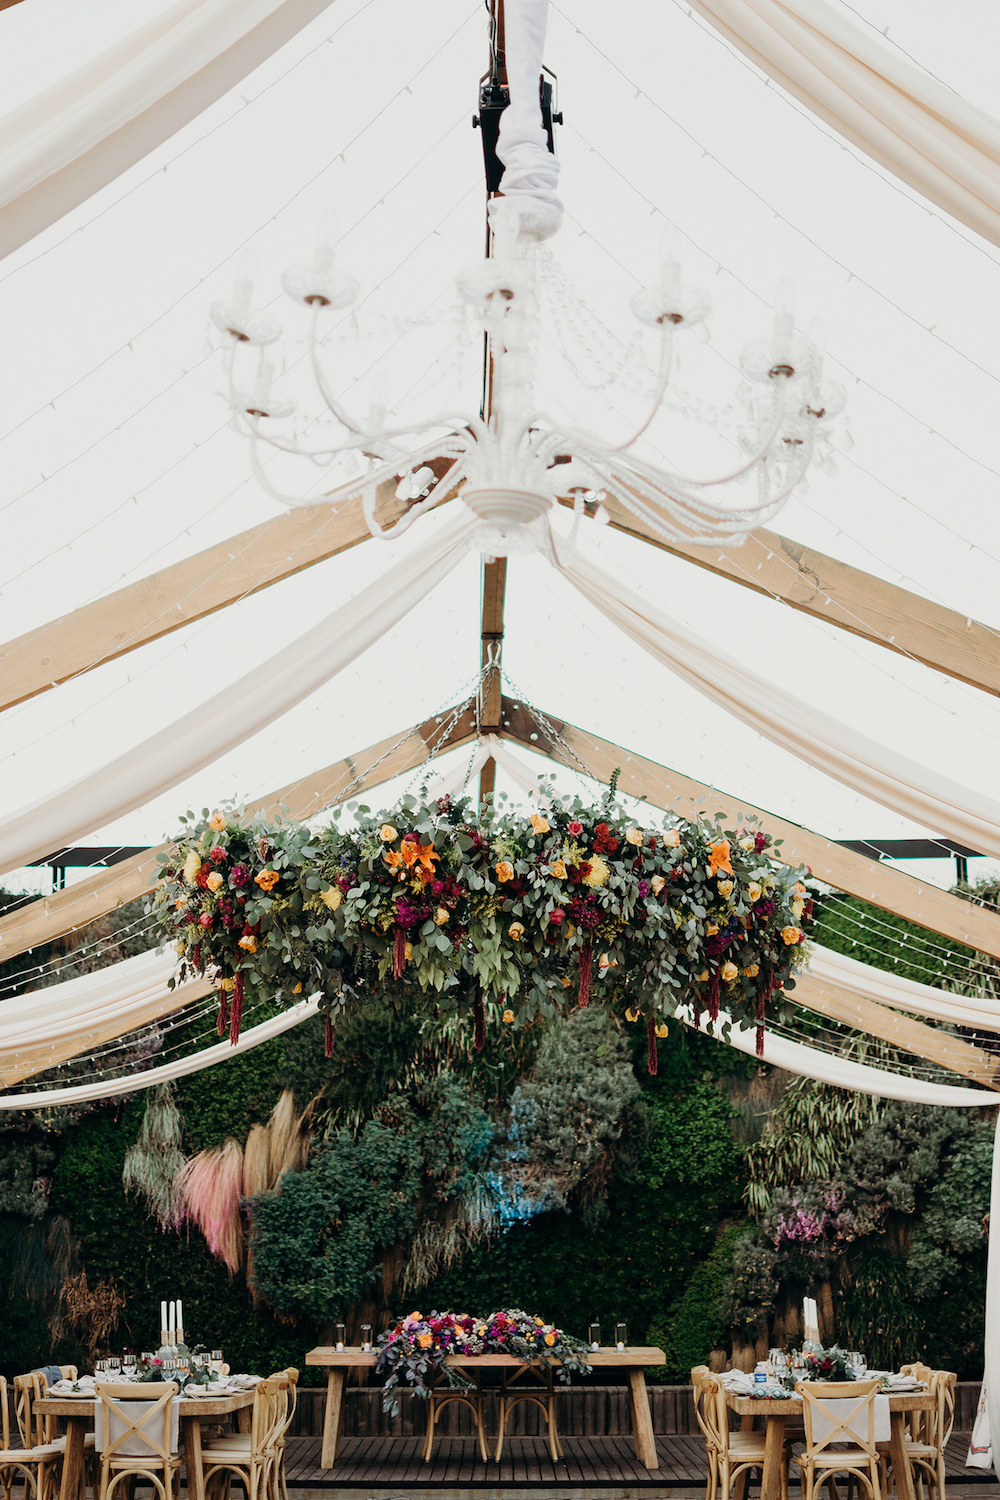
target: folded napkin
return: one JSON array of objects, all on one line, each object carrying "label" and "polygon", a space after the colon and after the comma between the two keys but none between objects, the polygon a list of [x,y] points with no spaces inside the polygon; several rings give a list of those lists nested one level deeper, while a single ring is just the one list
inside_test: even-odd
[{"label": "folded napkin", "polygon": [[891,1390],[921,1390],[926,1388],[925,1383],[909,1375],[890,1373],[888,1377],[888,1385]]},{"label": "folded napkin", "polygon": [[229,1380],[229,1385],[231,1389],[238,1390],[247,1390],[252,1389],[259,1383],[262,1378],[258,1375],[246,1374],[244,1373],[231,1376]]},{"label": "folded napkin", "polygon": [[94,1393],[95,1387],[95,1381],[94,1376],[80,1376],[76,1383],[68,1379],[62,1378],[49,1388],[49,1394],[54,1395],[75,1394],[81,1392]]},{"label": "folded napkin", "polygon": [[719,1378],[724,1388],[728,1390],[740,1393],[750,1393],[754,1388],[753,1376],[741,1370],[734,1369],[722,1373]]}]

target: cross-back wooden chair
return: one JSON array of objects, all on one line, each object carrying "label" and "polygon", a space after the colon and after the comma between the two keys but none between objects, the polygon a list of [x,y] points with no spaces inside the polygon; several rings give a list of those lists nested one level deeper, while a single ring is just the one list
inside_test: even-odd
[{"label": "cross-back wooden chair", "polygon": [[246,1500],[263,1500],[269,1495],[271,1476],[277,1460],[277,1443],[287,1429],[290,1381],[285,1371],[258,1383],[255,1389],[250,1434],[235,1434],[212,1441],[203,1447],[204,1480],[207,1492],[211,1483],[213,1492],[219,1488],[219,1481],[224,1480],[227,1500],[233,1475],[239,1478],[246,1492]]},{"label": "cross-back wooden chair", "polygon": [[117,1384],[97,1382],[95,1391],[102,1404],[100,1500],[111,1500],[123,1480],[141,1479],[151,1484],[159,1500],[179,1500],[181,1459],[178,1444],[177,1414],[173,1402],[179,1388],[174,1381],[137,1385],[133,1383]]},{"label": "cross-back wooden chair", "polygon": [[13,1377],[14,1405],[19,1451],[31,1455],[20,1465],[20,1471],[26,1482],[25,1496],[27,1500],[27,1469],[29,1465],[33,1473],[33,1491],[37,1500],[50,1500],[57,1491],[64,1442],[51,1441],[49,1435],[51,1426],[35,1408],[35,1402],[42,1389],[41,1377],[37,1371]]},{"label": "cross-back wooden chair", "polygon": [[[558,1436],[556,1414],[556,1396],[553,1379],[553,1367],[546,1361],[542,1364],[519,1365],[515,1368],[503,1367],[499,1401],[498,1433],[494,1457],[496,1462],[500,1461],[508,1417],[511,1407],[521,1403],[532,1404],[541,1410],[546,1420],[548,1444],[553,1462],[559,1461],[564,1454]],[[519,1387],[518,1382],[523,1380],[524,1384]]]},{"label": "cross-back wooden chair", "polygon": [[[935,1371],[926,1366],[918,1366],[919,1378],[924,1379],[935,1400],[933,1409],[919,1414],[923,1419],[916,1435],[908,1435],[906,1446],[907,1458],[913,1471],[919,1500],[924,1500],[924,1479],[940,1500],[945,1500],[946,1465],[945,1450],[954,1426],[957,1376],[954,1372]],[[887,1495],[892,1485],[892,1473],[890,1465],[883,1475],[883,1493]]]},{"label": "cross-back wooden chair", "polygon": [[[285,1413],[280,1425],[276,1425],[273,1443],[275,1454],[269,1481],[269,1492],[272,1500],[277,1500],[279,1490],[284,1500],[288,1500],[285,1466],[285,1456],[287,1433],[293,1421],[297,1405],[297,1387],[301,1372],[295,1367],[289,1367],[270,1378],[287,1380]],[[226,1453],[244,1454],[249,1449],[249,1438],[246,1433],[225,1434],[205,1445],[206,1449],[216,1456]],[[277,1412],[280,1417],[280,1399]]]},{"label": "cross-back wooden chair", "polygon": [[444,1375],[439,1373],[435,1380],[427,1385],[427,1420],[423,1450],[424,1462],[431,1462],[436,1426],[442,1411],[450,1404],[466,1405],[472,1413],[481,1456],[484,1463],[489,1461],[489,1449],[485,1432],[483,1409],[484,1396],[481,1373],[478,1369],[466,1369],[462,1371],[472,1383],[469,1387],[459,1390],[448,1386]]},{"label": "cross-back wooden chair", "polygon": [[800,1469],[803,1500],[814,1500],[816,1486],[832,1480],[837,1472],[853,1476],[868,1492],[869,1500],[881,1500],[880,1461],[874,1433],[875,1397],[881,1386],[879,1378],[866,1381],[817,1383],[798,1382],[795,1389],[803,1398],[805,1451],[794,1458]]},{"label": "cross-back wooden chair", "polygon": [[[725,1389],[719,1377],[708,1374],[701,1378],[701,1425],[709,1455],[709,1481],[708,1500],[717,1495],[720,1500],[729,1500],[736,1481],[753,1468],[764,1470],[766,1434],[731,1430]],[[788,1500],[788,1448],[786,1444],[781,1465],[781,1500]],[[714,1448],[714,1479],[712,1454]]]},{"label": "cross-back wooden chair", "polygon": [[[13,1489],[18,1483],[22,1484],[24,1500],[29,1500],[29,1495],[39,1500],[50,1466],[54,1473],[60,1457],[59,1450],[51,1445],[24,1443],[20,1428],[20,1413],[15,1416],[15,1428],[12,1433],[10,1417],[10,1388],[6,1379],[0,1375],[0,1489],[5,1500],[11,1500]],[[31,1402],[30,1394],[27,1399],[29,1414]],[[15,1377],[23,1382],[29,1377]]]},{"label": "cross-back wooden chair", "polygon": [[705,1388],[705,1382],[711,1375],[708,1365],[702,1364],[691,1369],[690,1376],[693,1393],[693,1401],[696,1420],[705,1442],[708,1468],[708,1477],[706,1493],[706,1500],[714,1500],[718,1484],[718,1449],[712,1438],[712,1429],[706,1418],[704,1407],[706,1399],[715,1399],[713,1394]]}]

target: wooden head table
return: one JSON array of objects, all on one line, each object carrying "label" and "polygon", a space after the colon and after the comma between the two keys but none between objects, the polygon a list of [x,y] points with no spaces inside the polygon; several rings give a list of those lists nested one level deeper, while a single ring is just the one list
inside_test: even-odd
[{"label": "wooden head table", "polygon": [[[741,1426],[743,1430],[752,1430],[755,1417],[763,1417],[765,1421],[765,1459],[761,1487],[761,1500],[780,1500],[782,1458],[787,1417],[802,1417],[804,1402],[800,1399],[760,1399],[727,1392],[727,1405],[742,1417]],[[888,1393],[890,1416],[890,1451],[898,1500],[916,1500],[911,1470],[906,1452],[905,1417],[908,1412],[932,1410],[937,1399],[930,1391],[895,1393]],[[743,1475],[737,1482],[734,1500],[743,1500],[747,1475]]]},{"label": "wooden head table", "polygon": [[[622,1352],[606,1347],[588,1354],[589,1363],[596,1368],[614,1368],[627,1371],[629,1379],[631,1413],[636,1456],[647,1469],[657,1469],[659,1465],[644,1374],[645,1367],[665,1364],[666,1355],[659,1348],[629,1348]],[[344,1390],[348,1371],[352,1368],[369,1368],[375,1365],[376,1352],[350,1346],[341,1351],[327,1345],[307,1351],[305,1364],[327,1368],[327,1397],[320,1464],[321,1468],[332,1468],[336,1461],[342,1422]],[[450,1356],[448,1362],[451,1366],[483,1369],[490,1367],[518,1367],[523,1363],[513,1356],[500,1354]],[[899,1500],[913,1500],[908,1496]]]},{"label": "wooden head table", "polygon": [[[229,1413],[238,1413],[237,1421],[240,1431],[250,1431],[250,1412],[254,1399],[254,1389],[214,1397],[181,1399],[178,1412],[187,1477],[188,1500],[206,1500],[201,1442],[201,1423]],[[46,1415],[66,1418],[66,1446],[63,1458],[59,1500],[78,1500],[82,1476],[86,1432],[95,1412],[95,1400],[50,1395],[35,1402],[32,1408]],[[136,1397],[142,1399],[143,1385],[136,1382]]]}]

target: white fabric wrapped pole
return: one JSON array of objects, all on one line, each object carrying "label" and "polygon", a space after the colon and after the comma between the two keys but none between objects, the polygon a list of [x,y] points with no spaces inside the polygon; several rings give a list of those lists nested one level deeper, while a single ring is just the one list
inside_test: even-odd
[{"label": "white fabric wrapped pole", "polygon": [[319,999],[314,998],[300,1003],[276,1017],[244,1031],[234,1046],[227,1040],[163,1065],[125,1077],[101,1080],[95,1083],[0,1096],[0,1110],[36,1109],[99,1100],[137,1091],[192,1074],[236,1056],[274,1038],[318,1013]]},{"label": "white fabric wrapped pole", "polygon": [[991,1452],[995,1471],[1000,1475],[998,1456],[1000,1432],[1000,1115],[998,1115],[995,1131],[992,1169],[986,1294],[984,1383]]},{"label": "white fabric wrapped pole", "polygon": [[475,518],[458,512],[439,527],[429,527],[421,543],[323,621],[204,704],[92,774],[0,820],[0,874],[24,866],[58,848],[69,846],[184,780],[258,732],[321,687],[396,625],[452,571],[468,550],[467,539]]},{"label": "white fabric wrapped pole", "polygon": [[705,640],[675,618],[664,614],[578,552],[563,570],[566,577],[617,626],[665,666],[750,727],[810,765],[922,827],[941,832],[970,847],[1000,859],[1000,802],[927,769],[869,738],[763,678]]},{"label": "white fabric wrapped pole", "polygon": [[211,105],[326,8],[331,0],[179,0],[71,74],[0,119],[0,257],[5,256],[110,182]]},{"label": "white fabric wrapped pole", "polygon": [[934,203],[995,244],[1000,245],[1000,123],[896,54],[823,0],[691,0],[700,14],[782,87],[859,148]]},{"label": "white fabric wrapped pole", "polygon": [[549,14],[549,0],[504,0],[504,46],[510,103],[501,115],[497,153],[505,168],[499,189],[504,199],[494,201],[490,209],[491,222],[509,211],[502,205],[509,204],[517,211],[521,230],[545,238],[555,233],[561,222],[563,205],[557,194],[559,162],[549,150],[547,136],[542,124],[539,86]]}]

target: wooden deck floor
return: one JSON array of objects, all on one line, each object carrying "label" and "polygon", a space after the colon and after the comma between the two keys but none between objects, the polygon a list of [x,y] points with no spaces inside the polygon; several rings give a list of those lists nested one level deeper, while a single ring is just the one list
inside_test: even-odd
[{"label": "wooden deck floor", "polygon": [[[661,1468],[650,1472],[636,1460],[630,1437],[562,1437],[565,1459],[553,1465],[544,1437],[521,1436],[507,1440],[501,1462],[483,1465],[472,1437],[443,1437],[437,1442],[431,1463],[422,1461],[420,1437],[356,1437],[343,1439],[336,1467],[326,1470],[319,1468],[320,1437],[291,1437],[285,1461],[289,1490],[351,1489],[357,1491],[413,1490],[492,1491],[499,1489],[557,1488],[565,1491],[610,1490],[620,1495],[636,1492],[690,1491],[704,1494],[707,1477],[704,1444],[699,1435],[657,1435],[656,1442]],[[968,1433],[953,1435],[947,1455],[948,1485],[965,1496],[967,1486],[997,1485],[992,1472],[965,1468]]]}]

